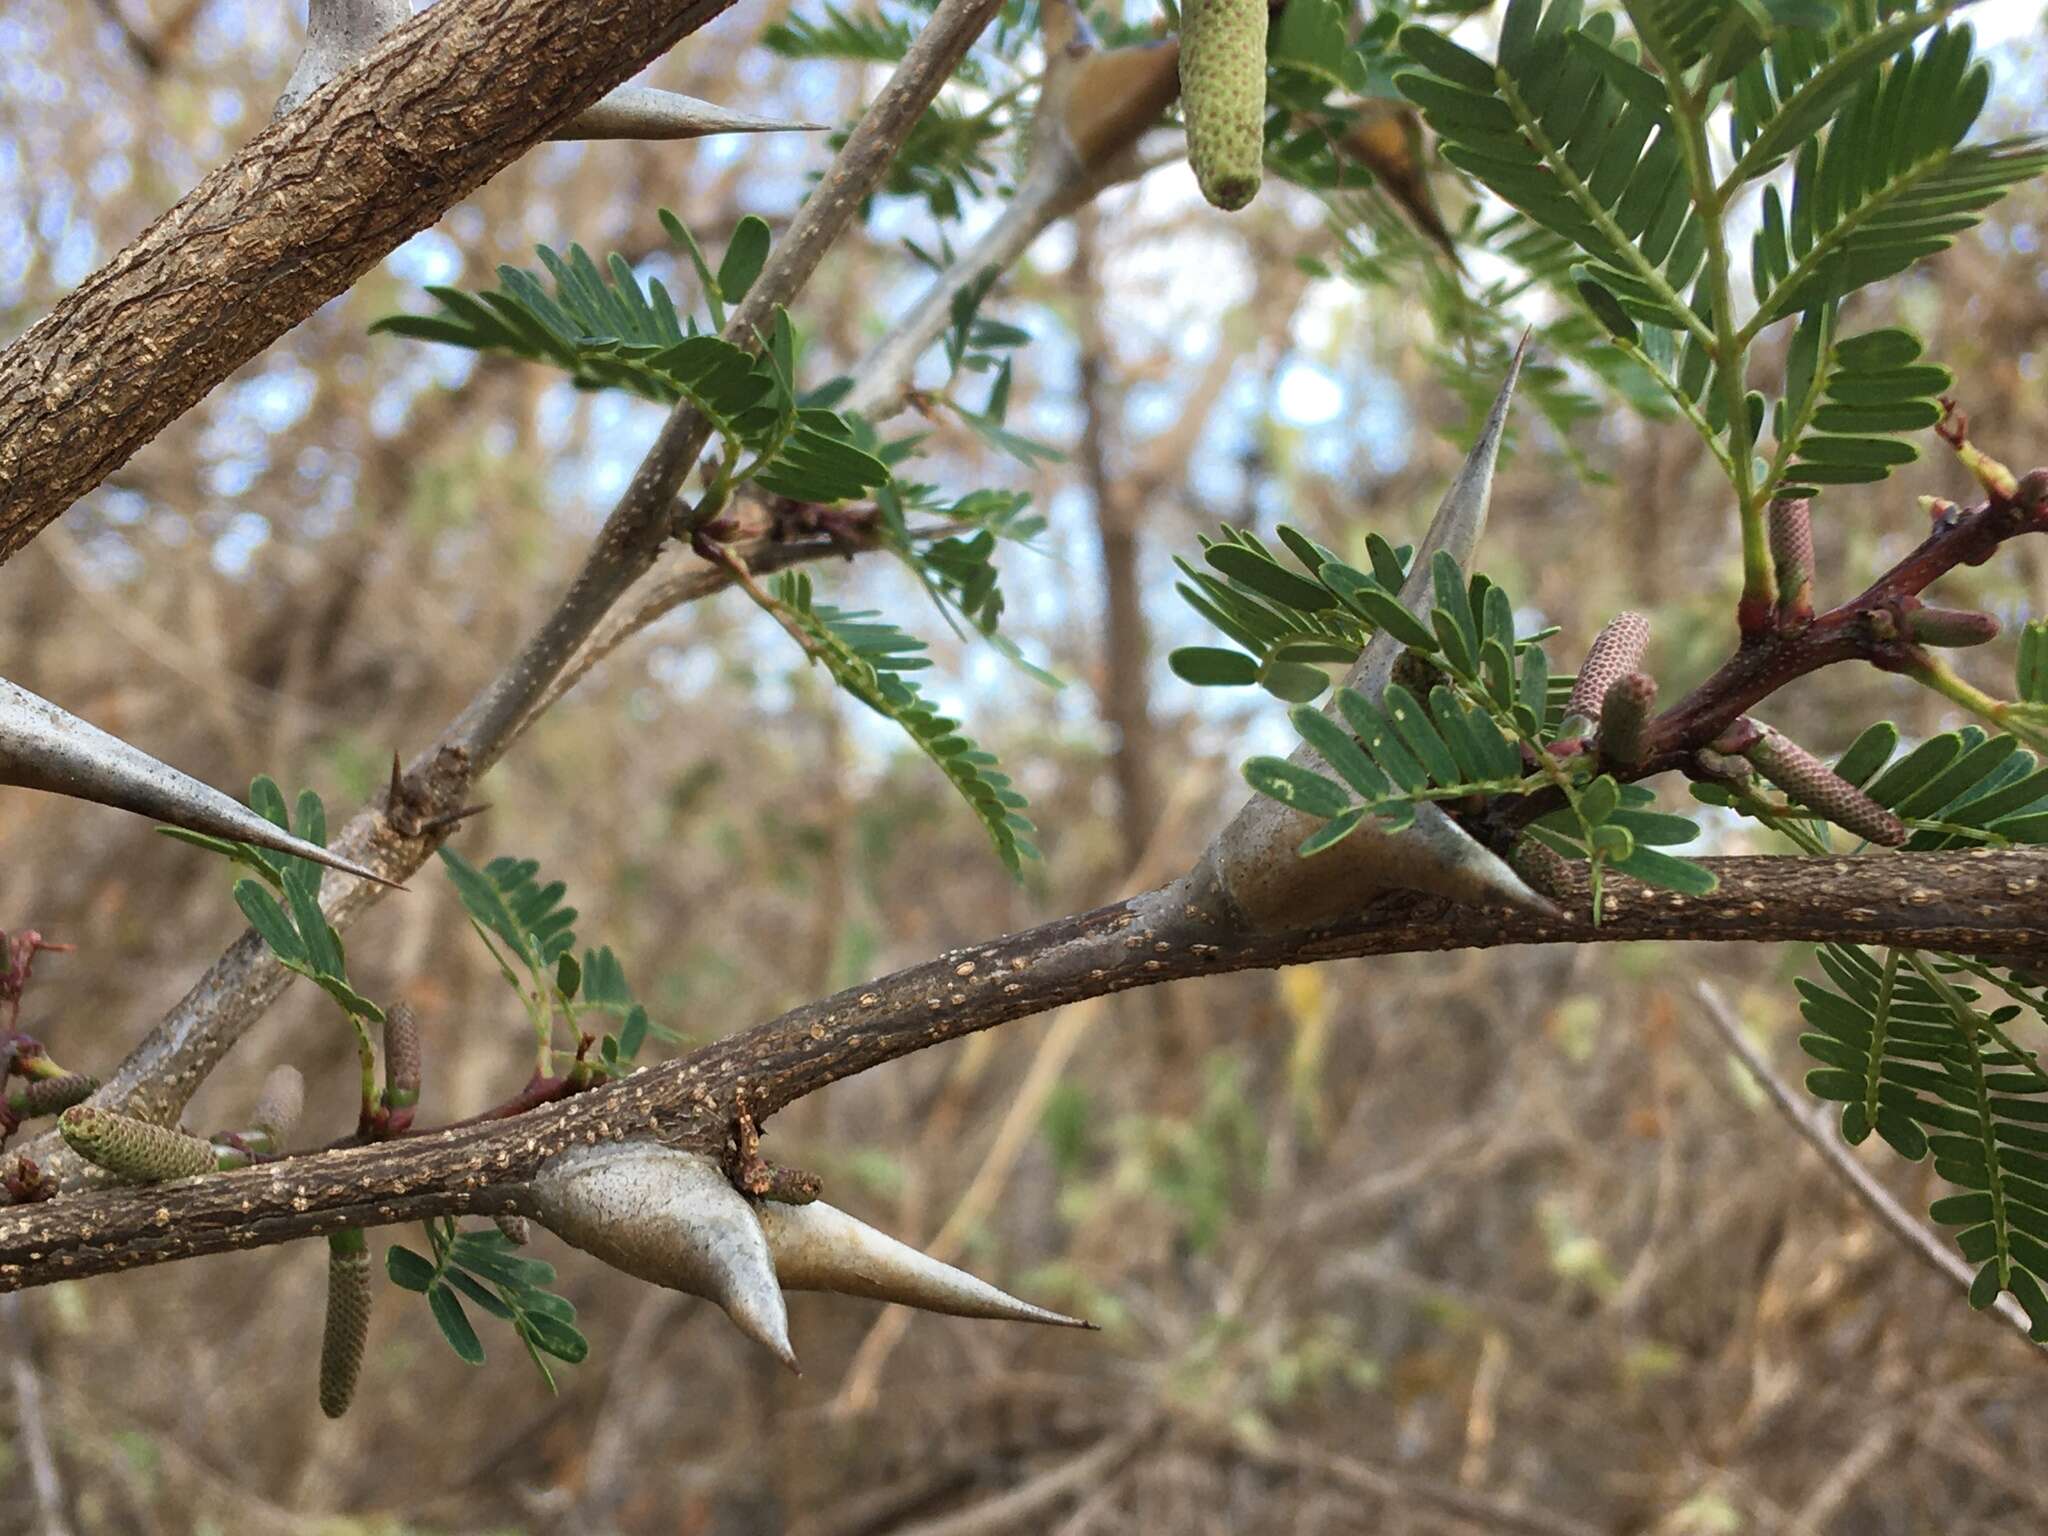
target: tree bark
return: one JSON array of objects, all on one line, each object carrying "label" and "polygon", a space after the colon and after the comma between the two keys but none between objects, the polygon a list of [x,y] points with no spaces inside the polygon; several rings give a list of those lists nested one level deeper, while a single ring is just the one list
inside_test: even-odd
[{"label": "tree bark", "polygon": [[[1959,952],[2048,953],[2048,852],[1982,850],[1968,853],[1708,859],[1721,884],[1709,897],[1685,897],[1610,875],[1611,912],[1597,929],[1582,917],[1474,908],[1393,892],[1347,920],[1295,934],[1249,935],[1231,927],[1215,896],[1183,882],[939,957],[813,1003],[597,1090],[509,1119],[299,1157],[179,1183],[68,1196],[0,1213],[0,1291],[333,1232],[449,1214],[522,1210],[526,1185],[550,1156],[572,1145],[639,1137],[720,1155],[741,1110],[757,1120],[840,1079],[957,1037],[1085,998],[1193,976],[1368,955],[1556,942],[1842,940]],[[1565,898],[1572,913],[1587,910],[1583,882]]]},{"label": "tree bark", "polygon": [[0,355],[0,562],[6,559],[225,378],[551,130],[733,3],[726,0],[443,0],[389,35],[366,59],[255,137]]}]

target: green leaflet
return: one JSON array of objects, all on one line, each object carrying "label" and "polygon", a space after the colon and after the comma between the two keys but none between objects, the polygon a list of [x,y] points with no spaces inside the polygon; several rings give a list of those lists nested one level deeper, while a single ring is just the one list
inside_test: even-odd
[{"label": "green leaflet", "polygon": [[809,578],[802,572],[786,572],[775,581],[772,600],[778,615],[803,635],[812,658],[826,667],[840,687],[870,708],[900,725],[916,745],[942,770],[984,826],[1005,866],[1016,875],[1023,859],[1039,856],[1028,836],[1036,829],[1022,813],[1026,801],[996,767],[996,760],[959,733],[959,722],[941,715],[904,674],[928,666],[923,643],[869,612],[846,611],[815,602]]},{"label": "green leaflet", "polygon": [[1955,979],[1956,966],[1905,951],[1886,951],[1881,961],[1854,946],[1826,945],[1817,954],[1826,981],[1797,981],[1807,1032],[1800,1046],[1819,1066],[1807,1075],[1807,1088],[1819,1097],[1842,1103],[1842,1134],[1854,1144],[1875,1131],[1902,1156],[1915,1161],[1932,1153],[1934,1171],[1960,1192],[1934,1201],[1929,1214],[1951,1228],[1963,1257],[1978,1268],[1971,1304],[1988,1307],[2000,1291],[2012,1292],[2028,1313],[2036,1340],[2048,1341],[2048,1093],[2048,1079],[2032,1055],[2016,1049],[1999,1025],[2016,1007],[1985,1015],[1974,1006],[1980,993]]},{"label": "green leaflet", "polygon": [[[578,244],[565,257],[542,245],[537,253],[552,287],[531,271],[503,265],[498,288],[475,295],[444,287],[427,288],[441,306],[438,315],[387,315],[369,329],[481,351],[504,353],[561,368],[583,389],[618,389],[668,406],[687,399],[721,436],[755,456],[746,472],[771,494],[827,505],[863,497],[890,481],[888,466],[859,443],[853,424],[829,410],[799,404],[791,372],[795,341],[786,315],[779,310],[758,354],[683,321],[659,279],[643,280],[616,254],[601,269]],[[767,258],[768,228],[757,218],[742,219],[715,274],[681,223],[664,210],[663,225],[693,263],[715,328],[724,324],[725,305],[745,294]]]},{"label": "green leaflet", "polygon": [[577,959],[576,909],[565,904],[566,885],[558,880],[542,881],[538,861],[501,855],[480,868],[445,846],[437,853],[453,888],[507,980],[526,1007],[538,1037],[550,1041],[557,1015],[580,1031],[594,1013],[617,1031],[598,1029],[598,1060],[609,1075],[621,1075],[651,1033],[677,1038],[651,1024],[645,1008],[635,1000],[618,959],[609,946],[585,949]]}]

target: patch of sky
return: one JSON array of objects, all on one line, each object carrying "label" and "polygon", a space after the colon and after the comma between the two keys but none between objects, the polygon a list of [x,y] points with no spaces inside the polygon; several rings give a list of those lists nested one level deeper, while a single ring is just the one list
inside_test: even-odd
[{"label": "patch of sky", "polygon": [[232,576],[245,573],[254,554],[270,538],[271,530],[268,520],[255,513],[244,511],[236,514],[230,519],[226,528],[214,541],[210,553],[212,563],[221,573]]},{"label": "patch of sky", "polygon": [[96,201],[108,202],[133,183],[132,163],[125,154],[110,153],[101,156],[87,172],[86,187]]},{"label": "patch of sky", "polygon": [[453,286],[460,279],[464,265],[462,250],[455,240],[435,229],[427,229],[415,234],[385,258],[385,264],[392,273],[406,283],[418,286]]}]

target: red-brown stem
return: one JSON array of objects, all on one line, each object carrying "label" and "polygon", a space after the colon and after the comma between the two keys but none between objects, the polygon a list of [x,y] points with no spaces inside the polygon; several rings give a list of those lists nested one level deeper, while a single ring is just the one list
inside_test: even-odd
[{"label": "red-brown stem", "polygon": [[1982,565],[2008,539],[2030,532],[2048,532],[2048,509],[1995,495],[1974,509],[1943,516],[1922,543],[1856,596],[1789,634],[1770,626],[1749,632],[1725,664],[1650,725],[1648,755],[1638,777],[1683,767],[1692,752],[1708,744],[1747,710],[1799,677],[1841,661],[1862,660],[1892,672],[1910,668],[1914,647],[1905,639],[1907,602],[1957,565]]}]

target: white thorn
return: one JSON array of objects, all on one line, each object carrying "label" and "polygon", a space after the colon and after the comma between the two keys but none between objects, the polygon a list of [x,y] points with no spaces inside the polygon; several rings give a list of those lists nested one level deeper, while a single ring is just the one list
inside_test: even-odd
[{"label": "white thorn", "polygon": [[0,783],[41,790],[122,809],[184,829],[291,854],[382,884],[393,884],[376,873],[284,831],[248,807],[7,680],[0,678]]},{"label": "white thorn", "polygon": [[786,1308],[766,1239],[752,1206],[732,1186],[718,1165],[704,1156],[641,1141],[573,1148],[550,1161],[533,1183],[537,1219],[563,1239],[630,1275],[717,1302],[742,1332],[768,1348],[792,1370],[798,1369],[788,1336]]},{"label": "white thorn", "polygon": [[284,116],[336,75],[346,71],[371,50],[383,35],[412,17],[411,0],[310,0],[307,42],[273,112],[273,119]]},{"label": "white thorn", "polygon": [[[781,121],[738,113],[691,97],[648,87],[623,84],[549,136],[557,140],[683,140],[717,134],[821,129],[822,125]],[[273,112],[273,119],[284,117],[330,80],[356,65],[386,34],[412,17],[411,0],[311,0],[306,44]]]},{"label": "white thorn", "polygon": [[[1401,603],[1425,622],[1433,602],[1432,562],[1436,553],[1447,550],[1467,574],[1487,520],[1494,468],[1529,341],[1525,332],[1480,435],[1443,498],[1416,552],[1399,596]],[[1375,633],[1346,682],[1375,703],[1382,697],[1403,646],[1390,632]]]},{"label": "white thorn", "polygon": [[740,113],[686,95],[647,87],[623,84],[550,136],[558,140],[681,140],[717,134],[792,131],[820,131],[825,125],[777,120]]},{"label": "white thorn", "polygon": [[1024,1302],[973,1276],[939,1261],[820,1201],[799,1205],[764,1202],[755,1207],[782,1286],[789,1290],[827,1291],[875,1299],[957,1316],[1090,1328],[1092,1324]]}]

